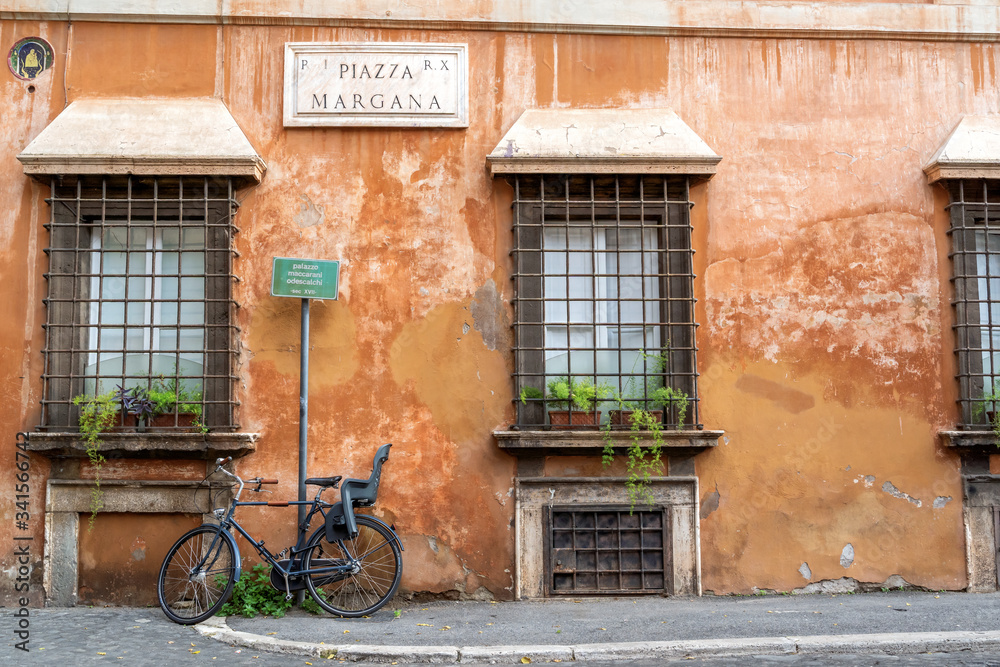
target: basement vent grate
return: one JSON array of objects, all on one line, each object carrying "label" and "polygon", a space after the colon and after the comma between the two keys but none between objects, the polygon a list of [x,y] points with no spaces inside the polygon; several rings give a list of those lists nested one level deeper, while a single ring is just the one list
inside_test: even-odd
[{"label": "basement vent grate", "polygon": [[546,569],[547,591],[548,595],[611,594],[665,594],[670,588],[671,561],[669,529],[665,507],[636,508],[631,514],[627,506],[576,507],[549,507],[546,511]]}]

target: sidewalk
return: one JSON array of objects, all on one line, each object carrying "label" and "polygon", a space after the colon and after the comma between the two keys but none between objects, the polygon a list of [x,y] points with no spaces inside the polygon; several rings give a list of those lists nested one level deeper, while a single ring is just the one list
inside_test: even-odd
[{"label": "sidewalk", "polygon": [[597,598],[519,602],[446,602],[390,604],[369,618],[349,619],[312,615],[296,610],[282,619],[230,617],[212,619],[196,627],[202,634],[231,645],[297,655],[355,661],[499,663],[587,660],[610,660],[816,653],[869,653],[900,654],[961,651],[1000,652],[1000,594],[893,592],[868,594],[679,598]]}]

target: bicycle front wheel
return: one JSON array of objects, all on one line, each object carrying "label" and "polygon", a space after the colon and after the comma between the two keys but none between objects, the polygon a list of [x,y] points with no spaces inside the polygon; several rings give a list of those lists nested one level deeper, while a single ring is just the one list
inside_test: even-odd
[{"label": "bicycle front wheel", "polygon": [[306,577],[306,584],[315,601],[328,612],[347,617],[357,617],[373,613],[385,605],[397,591],[401,577],[401,553],[395,535],[387,527],[365,515],[356,516],[358,533],[355,538],[329,542],[323,529],[318,530],[310,541],[303,562],[304,570],[343,567],[353,564],[349,571],[345,569],[331,573],[310,575]]},{"label": "bicycle front wheel", "polygon": [[181,537],[169,551],[160,569],[157,588],[159,603],[165,614],[174,622],[187,625],[200,623],[219,611],[228,599],[234,587],[236,562],[231,542],[220,534],[217,527],[206,525],[193,529]]}]

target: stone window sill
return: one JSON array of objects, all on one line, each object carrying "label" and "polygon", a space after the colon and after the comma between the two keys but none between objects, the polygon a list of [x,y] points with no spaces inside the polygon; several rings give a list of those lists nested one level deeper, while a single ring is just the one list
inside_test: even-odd
[{"label": "stone window sill", "polygon": [[[211,459],[227,456],[240,457],[255,451],[259,433],[211,433],[106,433],[102,435],[101,453],[107,458],[159,458]],[[33,432],[28,434],[28,449],[53,458],[75,458],[86,457],[86,443],[77,432]]]},{"label": "stone window sill", "polygon": [[938,432],[945,445],[950,448],[971,448],[993,450],[991,453],[996,453],[1000,454],[1000,448],[997,444],[997,437],[992,430],[976,431],[965,431],[946,430]]},{"label": "stone window sill", "polygon": [[[598,455],[605,448],[607,432],[602,430],[552,431],[494,431],[500,448],[511,454],[578,455]],[[662,432],[662,449],[670,452],[679,453],[700,451],[718,446],[718,442],[725,432],[720,430],[672,430]],[[639,434],[645,447],[653,444],[650,432],[646,431],[637,432],[623,430],[611,432],[614,450],[623,450],[632,445],[634,435]]]}]

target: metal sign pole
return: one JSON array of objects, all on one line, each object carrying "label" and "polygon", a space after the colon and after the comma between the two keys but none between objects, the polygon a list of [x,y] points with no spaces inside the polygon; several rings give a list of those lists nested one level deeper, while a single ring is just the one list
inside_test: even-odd
[{"label": "metal sign pole", "polygon": [[[309,339],[309,299],[303,298],[301,302],[301,346],[300,379],[299,429],[298,464],[298,501],[306,501],[307,455],[308,397]],[[307,506],[300,504],[298,508],[298,522],[299,528],[298,541],[301,548],[305,542],[305,521],[307,514]]]},{"label": "metal sign pole", "polygon": [[[298,538],[296,543],[298,548],[304,547],[307,538],[305,522],[308,515],[306,500],[306,488],[308,452],[307,444],[308,416],[309,321],[309,299],[320,299],[337,300],[339,291],[340,262],[336,260],[273,257],[272,263],[271,296],[301,298],[300,390],[298,466],[298,502]],[[296,602],[302,604],[305,592],[299,589]]]},{"label": "metal sign pole", "polygon": [[[306,500],[307,459],[308,399],[309,339],[309,299],[304,297],[301,301],[301,341],[300,364],[299,442],[298,449],[298,498],[300,502]],[[298,504],[298,538],[297,542],[300,548],[305,546],[307,507],[303,504]],[[296,604],[302,605],[304,601],[304,590],[298,590],[296,597]]]}]

